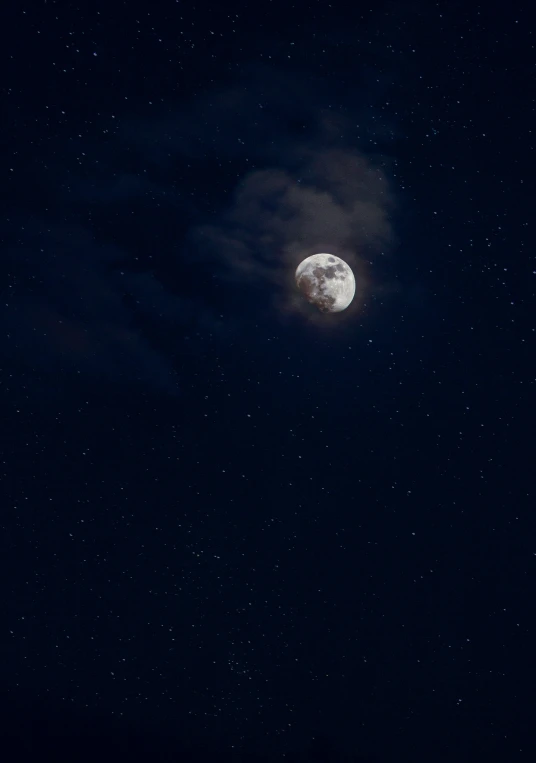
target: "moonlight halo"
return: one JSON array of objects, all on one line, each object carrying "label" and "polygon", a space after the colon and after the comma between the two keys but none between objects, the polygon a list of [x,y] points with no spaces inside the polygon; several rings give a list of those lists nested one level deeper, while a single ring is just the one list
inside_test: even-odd
[{"label": "moonlight halo", "polygon": [[321,311],[325,313],[340,312],[346,309],[353,300],[356,288],[354,274],[346,262],[334,255],[327,253],[320,253],[309,256],[298,265],[295,274],[296,284],[307,300]]}]

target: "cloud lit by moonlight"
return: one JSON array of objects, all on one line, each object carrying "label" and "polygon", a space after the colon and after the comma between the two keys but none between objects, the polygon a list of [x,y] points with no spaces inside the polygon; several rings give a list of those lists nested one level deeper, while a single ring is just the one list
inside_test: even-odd
[{"label": "cloud lit by moonlight", "polygon": [[331,252],[345,262],[355,274],[356,287],[354,304],[360,305],[365,297],[370,278],[369,261],[391,243],[392,235],[389,214],[392,201],[386,178],[382,170],[357,153],[338,149],[310,150],[305,153],[303,164],[298,172],[276,169],[255,170],[245,177],[236,190],[230,205],[217,223],[196,228],[195,237],[206,251],[207,246],[225,265],[224,276],[230,280],[264,282],[274,293],[276,306],[284,312],[294,312],[310,315],[303,297],[296,293],[294,274],[300,262],[315,252]]}]

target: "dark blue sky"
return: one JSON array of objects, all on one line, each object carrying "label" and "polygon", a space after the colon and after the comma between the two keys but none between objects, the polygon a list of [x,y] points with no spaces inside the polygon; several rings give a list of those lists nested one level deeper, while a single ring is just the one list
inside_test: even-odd
[{"label": "dark blue sky", "polygon": [[[32,759],[141,757],[162,760],[410,761],[530,760],[536,554],[533,479],[534,371],[533,100],[528,86],[534,65],[529,17],[514,3],[497,13],[472,3],[321,4],[191,5],[161,1],[149,7],[134,3],[76,7],[36,2],[7,10],[3,176],[0,362],[2,387],[3,671],[2,745]],[[357,297],[346,313],[325,316],[305,308],[292,278],[299,260],[320,250],[344,256],[356,272]]]}]

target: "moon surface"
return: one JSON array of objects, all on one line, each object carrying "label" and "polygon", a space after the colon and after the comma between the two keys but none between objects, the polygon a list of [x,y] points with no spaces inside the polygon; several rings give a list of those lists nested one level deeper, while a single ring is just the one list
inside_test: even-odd
[{"label": "moon surface", "polygon": [[354,274],[346,262],[332,254],[324,253],[320,253],[309,256],[298,265],[295,275],[296,284],[309,302],[325,313],[340,312],[346,309],[353,300],[356,288]]}]

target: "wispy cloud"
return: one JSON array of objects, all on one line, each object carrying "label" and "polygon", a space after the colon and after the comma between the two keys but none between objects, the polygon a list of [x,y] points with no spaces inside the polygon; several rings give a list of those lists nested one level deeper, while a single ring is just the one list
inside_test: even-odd
[{"label": "wispy cloud", "polygon": [[[33,236],[26,225],[27,239],[24,246],[11,246],[7,251],[10,267],[10,287],[1,298],[3,321],[7,335],[7,351],[15,358],[25,358],[42,373],[49,374],[53,380],[61,372],[126,383],[146,383],[171,393],[177,392],[177,383],[172,368],[144,335],[135,318],[135,311],[129,304],[129,286],[123,282],[124,273],[119,266],[124,253],[110,245],[97,242],[85,228],[78,226],[55,226],[42,232],[35,228]],[[150,276],[145,275],[146,282],[150,284]]]},{"label": "wispy cloud", "polygon": [[[254,283],[266,311],[275,315],[309,310],[294,288],[294,270],[303,257],[324,250],[339,255],[353,267],[357,281],[355,310],[365,298],[370,278],[369,262],[392,245],[391,215],[393,199],[383,160],[360,151],[355,116],[335,108],[328,98],[299,75],[257,65],[245,68],[236,84],[208,91],[170,113],[140,119],[119,115],[106,147],[86,146],[84,164],[64,157],[65,166],[54,167],[57,180],[54,223],[17,209],[24,235],[7,248],[13,297],[1,300],[11,348],[33,365],[127,383],[135,381],[174,393],[177,389],[174,357],[181,334],[195,326],[218,332],[220,305],[226,303],[226,317],[236,328],[242,304],[231,297],[234,288]],[[151,251],[159,251],[159,267],[155,269]]]},{"label": "wispy cloud", "polygon": [[381,170],[372,166],[361,156],[349,150],[319,148],[311,151],[302,166],[292,173],[278,168],[251,172],[240,184],[228,208],[216,223],[198,226],[194,234],[218,251],[228,264],[232,275],[257,278],[278,283],[288,267],[296,267],[302,258],[316,251],[328,251],[357,261],[363,249],[381,249],[390,245],[392,238],[389,210],[392,201],[387,182]]},{"label": "wispy cloud", "polygon": [[[239,166],[241,171],[227,203],[219,207],[217,213],[195,224],[188,233],[188,246],[180,255],[195,264],[210,264],[226,281],[266,284],[266,300],[285,310],[310,310],[295,294],[293,273],[300,260],[314,252],[330,251],[346,259],[358,276],[356,308],[363,299],[370,280],[369,261],[379,254],[388,251],[394,241],[391,220],[394,198],[386,170],[386,160],[359,150],[355,116],[337,111],[320,91],[315,91],[304,78],[256,64],[245,69],[238,84],[204,94],[182,110],[152,123],[129,124],[126,135],[149,162],[159,165],[165,157],[169,163],[182,159],[198,163],[199,171],[210,172],[218,184],[221,166]],[[224,182],[230,182],[228,169]]]}]

